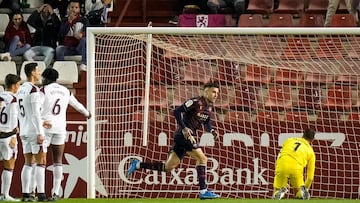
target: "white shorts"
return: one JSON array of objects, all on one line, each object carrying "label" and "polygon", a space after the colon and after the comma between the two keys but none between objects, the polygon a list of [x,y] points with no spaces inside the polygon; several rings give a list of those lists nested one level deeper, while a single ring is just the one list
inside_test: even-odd
[{"label": "white shorts", "polygon": [[22,146],[23,150],[23,154],[29,154],[27,153],[38,154],[42,149],[42,152],[47,153],[48,143],[46,139],[46,136],[42,144],[40,146],[37,142],[37,135],[33,135],[31,136],[21,136]]},{"label": "white shorts", "polygon": [[61,145],[65,144],[66,136],[66,134],[58,134],[50,133],[46,133],[46,139],[48,143],[48,144],[57,145]]},{"label": "white shorts", "polygon": [[16,160],[18,151],[17,145],[17,141],[14,148],[10,148],[10,146],[9,146],[11,138],[15,137],[16,139],[16,134],[6,138],[1,138],[0,141],[0,160],[10,160],[11,158],[15,158]]}]

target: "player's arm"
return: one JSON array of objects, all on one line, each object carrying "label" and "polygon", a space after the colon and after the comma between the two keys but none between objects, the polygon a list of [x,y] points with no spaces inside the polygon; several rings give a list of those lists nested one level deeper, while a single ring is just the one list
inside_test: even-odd
[{"label": "player's arm", "polygon": [[32,120],[33,123],[36,129],[36,133],[38,134],[39,138],[38,142],[41,144],[44,138],[44,130],[42,126],[43,122],[41,118],[41,113],[42,99],[39,91],[32,91],[30,95],[31,107],[33,111]]},{"label": "player's arm", "polygon": [[174,109],[174,116],[177,122],[180,126],[182,130],[182,132],[185,138],[191,141],[192,144],[196,143],[196,141],[194,137],[193,138],[193,133],[191,129],[186,126],[183,119],[183,114],[190,109],[193,108],[194,101],[192,99],[188,100],[182,105]]},{"label": "player's arm", "polygon": [[310,189],[312,183],[314,178],[315,168],[315,164],[316,160],[314,152],[312,152],[311,155],[310,159],[307,165],[307,174],[305,183],[305,187],[308,189]]},{"label": "player's arm", "polygon": [[217,137],[218,139],[218,134],[213,128],[212,130],[211,119],[208,119],[204,124],[205,129],[206,131],[211,133],[216,141]]},{"label": "player's arm", "polygon": [[90,118],[91,116],[90,112],[77,100],[71,92],[70,91],[69,104],[79,112],[85,116],[86,118]]}]

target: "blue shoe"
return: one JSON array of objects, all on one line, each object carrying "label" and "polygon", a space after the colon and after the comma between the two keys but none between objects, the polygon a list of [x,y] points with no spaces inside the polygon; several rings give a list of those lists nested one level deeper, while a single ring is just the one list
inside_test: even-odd
[{"label": "blue shoe", "polygon": [[199,198],[203,200],[204,199],[215,199],[220,197],[220,195],[218,195],[209,190],[206,191],[206,192],[202,194],[200,192]]},{"label": "blue shoe", "polygon": [[130,166],[127,171],[126,176],[128,177],[137,170],[137,163],[140,161],[136,159],[133,159],[130,164]]}]

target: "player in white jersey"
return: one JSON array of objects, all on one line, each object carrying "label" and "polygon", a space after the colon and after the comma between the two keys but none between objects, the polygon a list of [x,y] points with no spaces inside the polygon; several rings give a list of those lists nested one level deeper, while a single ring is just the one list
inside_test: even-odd
[{"label": "player in white jersey", "polygon": [[0,159],[3,165],[3,170],[1,176],[1,190],[0,201],[21,201],[18,199],[16,199],[10,196],[9,193],[12,181],[13,172],[15,165],[15,161],[17,157],[17,136],[16,134],[18,130],[18,109],[17,100],[15,96],[17,91],[20,86],[21,79],[19,76],[12,74],[8,74],[5,78],[6,91],[0,93],[1,106],[0,108],[1,112],[0,119]]},{"label": "player in white jersey", "polygon": [[42,106],[42,110],[41,114],[43,120],[49,121],[51,128],[45,130],[46,139],[47,139],[49,144],[50,142],[53,158],[53,177],[52,200],[57,200],[59,197],[59,190],[61,185],[61,181],[63,173],[62,162],[63,154],[65,146],[66,132],[66,114],[68,103],[87,118],[90,118],[90,113],[74,96],[67,88],[55,82],[58,78],[58,72],[54,69],[46,69],[42,74],[42,83],[44,86],[39,90],[43,95],[44,100]]},{"label": "player in white jersey", "polygon": [[35,171],[35,176],[38,195],[38,201],[47,201],[45,193],[45,174],[47,146],[45,138],[44,130],[43,126],[48,127],[47,123],[41,120],[41,99],[39,89],[35,84],[41,77],[41,73],[39,69],[38,64],[34,62],[35,63],[29,63],[25,65],[25,73],[28,80],[21,85],[17,93],[17,99],[19,107],[19,111],[18,115],[20,127],[20,136],[22,143],[23,151],[25,162],[21,173],[22,189],[23,196],[22,201],[33,201],[33,197],[30,194],[30,183],[32,168],[32,164],[34,160],[36,164]]}]

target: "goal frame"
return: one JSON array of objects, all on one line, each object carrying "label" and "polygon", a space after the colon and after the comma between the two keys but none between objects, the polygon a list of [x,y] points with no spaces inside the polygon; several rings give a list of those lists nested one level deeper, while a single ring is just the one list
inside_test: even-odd
[{"label": "goal frame", "polygon": [[[87,193],[87,198],[94,199],[96,194],[95,188],[96,184],[96,173],[95,168],[96,156],[95,152],[96,148],[95,142],[96,130],[95,97],[95,35],[100,34],[129,34],[133,35],[138,34],[147,34],[146,57],[146,63],[145,93],[147,99],[149,97],[150,63],[151,61],[151,40],[152,34],[189,34],[193,35],[210,34],[231,34],[254,35],[262,34],[265,35],[287,35],[310,35],[314,34],[319,35],[360,35],[360,28],[350,28],[346,27],[338,28],[319,28],[321,27],[313,28],[300,27],[272,28],[263,27],[249,28],[241,28],[237,27],[229,28],[185,28],[163,27],[109,27],[105,28],[95,27],[89,27],[86,34],[87,52],[87,107],[92,116],[87,122]],[[146,138],[147,131],[148,105],[146,105],[149,99],[145,100],[144,115],[144,125],[143,136]],[[143,139],[143,146],[146,146],[146,139]]]}]

